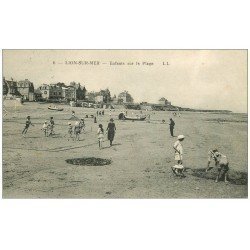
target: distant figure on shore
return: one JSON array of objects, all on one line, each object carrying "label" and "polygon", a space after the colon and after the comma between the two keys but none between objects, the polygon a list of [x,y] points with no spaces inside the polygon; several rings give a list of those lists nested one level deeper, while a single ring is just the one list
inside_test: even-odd
[{"label": "distant figure on shore", "polygon": [[169,122],[170,129],[170,133],[173,138],[174,134],[173,134],[175,123],[171,117],[170,120],[170,124]]},{"label": "distant figure on shore", "polygon": [[25,127],[22,132],[23,137],[25,137],[25,135],[27,132],[30,125],[34,126],[31,122],[30,116],[27,116],[26,123],[25,122]]},{"label": "distant figure on shore", "polygon": [[49,125],[46,120],[43,125],[42,130],[44,131],[45,137],[48,137]]},{"label": "distant figure on shore", "polygon": [[[73,131],[73,127],[71,123],[69,121],[68,126],[68,132],[69,138],[72,138]],[[68,138],[68,140],[69,140],[69,139]]]},{"label": "distant figure on shore", "polygon": [[114,139],[116,128],[113,118],[111,118],[107,128],[108,134],[108,139],[110,142],[110,146],[112,146],[112,143]]},{"label": "distant figure on shore", "polygon": [[97,109],[96,114],[98,117],[99,112]]},{"label": "distant figure on shore", "polygon": [[75,111],[72,111],[72,117],[75,117]]},{"label": "distant figure on shore", "polygon": [[104,111],[103,109],[102,114],[104,117]]},{"label": "distant figure on shore", "polygon": [[227,177],[228,179],[229,163],[227,157],[219,152],[217,149],[213,149],[208,152],[208,162],[206,172],[210,170],[210,169],[214,167],[210,167],[210,163],[212,159],[215,161],[215,165],[218,169],[218,174],[216,178],[215,182],[218,182],[220,177],[222,177],[224,174],[224,179],[225,183],[228,183]]},{"label": "distant figure on shore", "polygon": [[54,129],[54,125],[55,125],[53,117],[50,117],[50,122],[49,126],[50,130],[50,134],[48,135],[54,135],[55,134]]},{"label": "distant figure on shore", "polygon": [[81,131],[80,127],[80,123],[81,122],[77,121],[76,120],[74,130],[75,136],[75,140],[78,141],[79,141],[80,137],[80,131]]},{"label": "distant figure on shore", "polygon": [[101,110],[100,112],[99,110],[99,116],[103,115],[102,114]]},{"label": "distant figure on shore", "polygon": [[104,137],[104,132],[103,125],[101,124],[99,124],[99,127],[97,131],[98,136],[99,148],[100,149],[102,149],[102,144]]},{"label": "distant figure on shore", "polygon": [[183,163],[183,147],[181,143],[184,139],[185,138],[184,135],[180,135],[176,138],[179,139],[175,142],[173,147],[175,151],[175,161],[177,161],[177,163],[176,165],[172,167],[172,171],[178,176],[184,176],[183,174],[184,170]]},{"label": "distant figure on shore", "polygon": [[125,114],[127,117],[127,111],[126,109]]},{"label": "distant figure on shore", "polygon": [[97,123],[97,119],[95,115],[94,119],[94,123]]}]

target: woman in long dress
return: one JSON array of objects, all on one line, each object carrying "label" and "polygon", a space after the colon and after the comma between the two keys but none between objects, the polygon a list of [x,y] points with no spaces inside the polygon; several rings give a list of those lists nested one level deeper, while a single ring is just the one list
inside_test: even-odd
[{"label": "woman in long dress", "polygon": [[112,146],[112,143],[114,139],[116,128],[113,118],[111,118],[107,128],[108,134],[108,139],[110,142],[110,146]]}]

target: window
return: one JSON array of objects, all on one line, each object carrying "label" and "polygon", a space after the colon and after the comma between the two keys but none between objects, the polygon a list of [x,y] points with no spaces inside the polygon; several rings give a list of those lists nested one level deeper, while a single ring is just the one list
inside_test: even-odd
[{"label": "window", "polygon": [[56,95],[56,92],[54,92],[54,95]]},{"label": "window", "polygon": [[47,91],[44,91],[44,94],[47,94]]},{"label": "window", "polygon": [[57,93],[60,95],[61,95],[61,92]]}]

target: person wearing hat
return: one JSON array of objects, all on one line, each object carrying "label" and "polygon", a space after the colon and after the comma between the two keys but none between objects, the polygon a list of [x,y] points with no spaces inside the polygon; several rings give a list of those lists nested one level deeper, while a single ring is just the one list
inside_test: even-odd
[{"label": "person wearing hat", "polygon": [[184,168],[182,164],[183,164],[183,147],[181,143],[184,140],[185,136],[184,135],[180,135],[176,138],[179,139],[175,142],[173,147],[175,151],[175,161],[177,161],[177,163],[176,165],[172,167],[172,171],[177,175],[179,175],[183,176],[183,174]]},{"label": "person wearing hat", "polygon": [[43,125],[42,129],[44,132],[46,138],[48,135],[49,125],[46,120]]},{"label": "person wearing hat", "polygon": [[215,162],[215,166],[218,167],[218,174],[217,174],[215,182],[218,182],[220,177],[224,175],[224,179],[225,183],[229,183],[228,182],[227,178],[228,180],[229,163],[227,157],[219,152],[217,149],[213,149],[208,152],[208,162],[206,170],[207,173],[212,167],[210,167],[211,160],[214,160]]},{"label": "person wearing hat", "polygon": [[30,125],[35,126],[31,123],[30,116],[27,116],[26,123],[25,122],[25,127],[22,132],[23,137],[25,137],[25,135],[27,132]]},{"label": "person wearing hat", "polygon": [[112,143],[114,139],[116,128],[114,121],[114,120],[115,119],[111,118],[107,128],[108,134],[108,139],[110,142],[110,146],[112,146]]},{"label": "person wearing hat", "polygon": [[175,123],[171,117],[170,120],[170,124],[169,122],[170,129],[170,133],[172,137],[174,136],[173,132],[175,124]]}]

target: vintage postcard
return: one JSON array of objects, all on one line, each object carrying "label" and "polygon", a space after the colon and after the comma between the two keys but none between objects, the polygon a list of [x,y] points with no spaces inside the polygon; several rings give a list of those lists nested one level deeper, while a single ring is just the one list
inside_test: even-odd
[{"label": "vintage postcard", "polygon": [[165,198],[248,198],[248,183],[247,82],[247,50],[3,50],[2,109],[3,198]]}]

